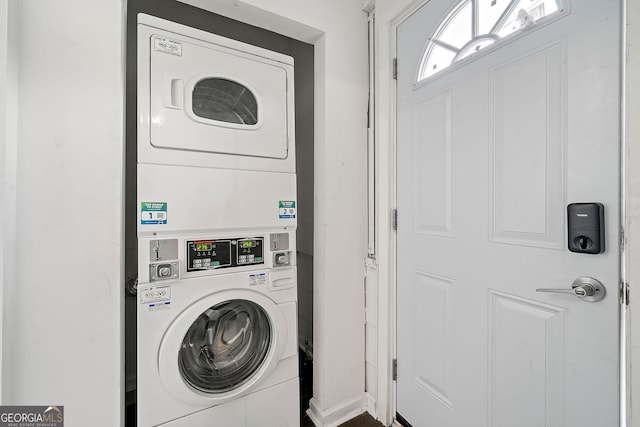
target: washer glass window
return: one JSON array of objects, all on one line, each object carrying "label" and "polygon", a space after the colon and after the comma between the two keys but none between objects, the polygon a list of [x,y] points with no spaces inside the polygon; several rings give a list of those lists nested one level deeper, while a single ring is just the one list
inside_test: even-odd
[{"label": "washer glass window", "polygon": [[258,121],[258,106],[256,98],[249,88],[239,83],[231,80],[220,78],[207,78],[201,80],[195,84],[192,94],[192,109],[194,114],[200,117],[211,120],[242,125],[256,125]]},{"label": "washer glass window", "polygon": [[208,393],[222,393],[235,389],[250,379],[263,363],[269,351],[271,340],[271,324],[265,311],[258,304],[245,300],[232,300],[215,305],[203,312],[187,331],[181,346],[178,359],[180,372],[186,382],[196,389]]}]

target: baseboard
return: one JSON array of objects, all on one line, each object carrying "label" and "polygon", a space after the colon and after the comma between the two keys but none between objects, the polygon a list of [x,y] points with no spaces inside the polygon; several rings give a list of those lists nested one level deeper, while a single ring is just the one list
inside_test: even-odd
[{"label": "baseboard", "polygon": [[307,412],[307,414],[316,427],[335,427],[365,412],[365,406],[364,397],[361,396],[334,406],[324,411],[318,407],[314,397],[310,401],[310,406]]}]

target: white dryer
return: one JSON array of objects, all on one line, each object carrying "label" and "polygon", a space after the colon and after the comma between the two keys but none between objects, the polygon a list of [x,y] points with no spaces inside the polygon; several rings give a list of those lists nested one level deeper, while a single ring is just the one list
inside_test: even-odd
[{"label": "white dryer", "polygon": [[238,169],[295,173],[293,58],[281,54],[147,15],[139,14],[138,20],[138,163]]},{"label": "white dryer", "polygon": [[247,232],[237,235],[233,233],[167,236],[139,240],[139,263],[149,267],[140,273],[137,354],[138,396],[137,400],[138,426],[205,427],[220,426],[275,427],[299,426],[299,398],[297,344],[297,301],[294,233],[274,231]]},{"label": "white dryer", "polygon": [[293,58],[148,15],[138,14],[138,90],[137,158],[138,237],[178,231],[193,232],[235,229],[280,228],[295,230],[297,220],[295,161],[293,73]]}]

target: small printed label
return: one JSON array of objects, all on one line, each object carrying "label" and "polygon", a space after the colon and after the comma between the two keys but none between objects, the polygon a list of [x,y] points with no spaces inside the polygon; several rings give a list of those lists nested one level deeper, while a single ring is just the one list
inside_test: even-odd
[{"label": "small printed label", "polygon": [[249,285],[251,286],[264,285],[266,282],[266,273],[260,273],[256,274],[250,274],[249,277]]},{"label": "small printed label", "polygon": [[141,225],[152,224],[167,224],[167,202],[141,202]]},{"label": "small printed label", "polygon": [[140,299],[140,304],[147,304],[164,302],[168,302],[171,297],[171,285],[165,285],[151,286],[144,287],[139,289]]},{"label": "small printed label", "polygon": [[162,37],[158,36],[154,36],[153,41],[154,45],[154,49],[157,51],[166,53],[178,56],[182,56],[182,44],[179,42],[173,41],[169,39]]},{"label": "small printed label", "polygon": [[155,303],[153,304],[149,304],[148,307],[150,312],[156,311],[167,310],[171,308],[170,303],[171,305],[170,301],[166,301],[166,302]]},{"label": "small printed label", "polygon": [[296,201],[279,201],[279,219],[296,219]]}]

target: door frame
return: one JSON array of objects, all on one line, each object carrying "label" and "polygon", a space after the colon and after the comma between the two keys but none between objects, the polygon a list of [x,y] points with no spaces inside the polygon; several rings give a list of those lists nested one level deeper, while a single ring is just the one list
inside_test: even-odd
[{"label": "door frame", "polygon": [[[375,132],[377,208],[377,224],[386,224],[376,230],[377,276],[377,333],[375,346],[366,346],[375,352],[376,367],[375,390],[366,390],[375,400],[375,416],[386,425],[391,425],[395,418],[397,403],[395,382],[393,378],[393,362],[396,357],[396,345],[397,237],[394,228],[394,211],[397,207],[397,174],[396,155],[397,151],[396,128],[397,101],[396,82],[393,77],[393,62],[397,55],[397,30],[402,23],[430,0],[404,0],[401,5],[388,0],[377,0],[373,10],[375,17],[375,90]],[[621,105],[620,136],[621,222],[625,239],[625,252],[621,257],[621,280],[625,285],[640,280],[640,267],[634,268],[630,259],[637,249],[640,253],[640,225],[631,224],[630,218],[640,218],[640,168],[634,169],[629,167],[635,159],[635,164],[640,164],[640,124],[635,125],[625,117],[640,116],[640,48],[626,52],[631,40],[640,45],[640,5],[634,7],[633,0],[623,0],[621,28],[623,32],[621,39]],[[632,372],[630,361],[640,353],[640,318],[632,322],[629,302],[640,304],[640,292],[628,293],[627,304],[621,307],[621,354],[621,427],[632,426],[632,400],[627,396],[635,396],[634,403],[640,406],[640,372]]]}]

